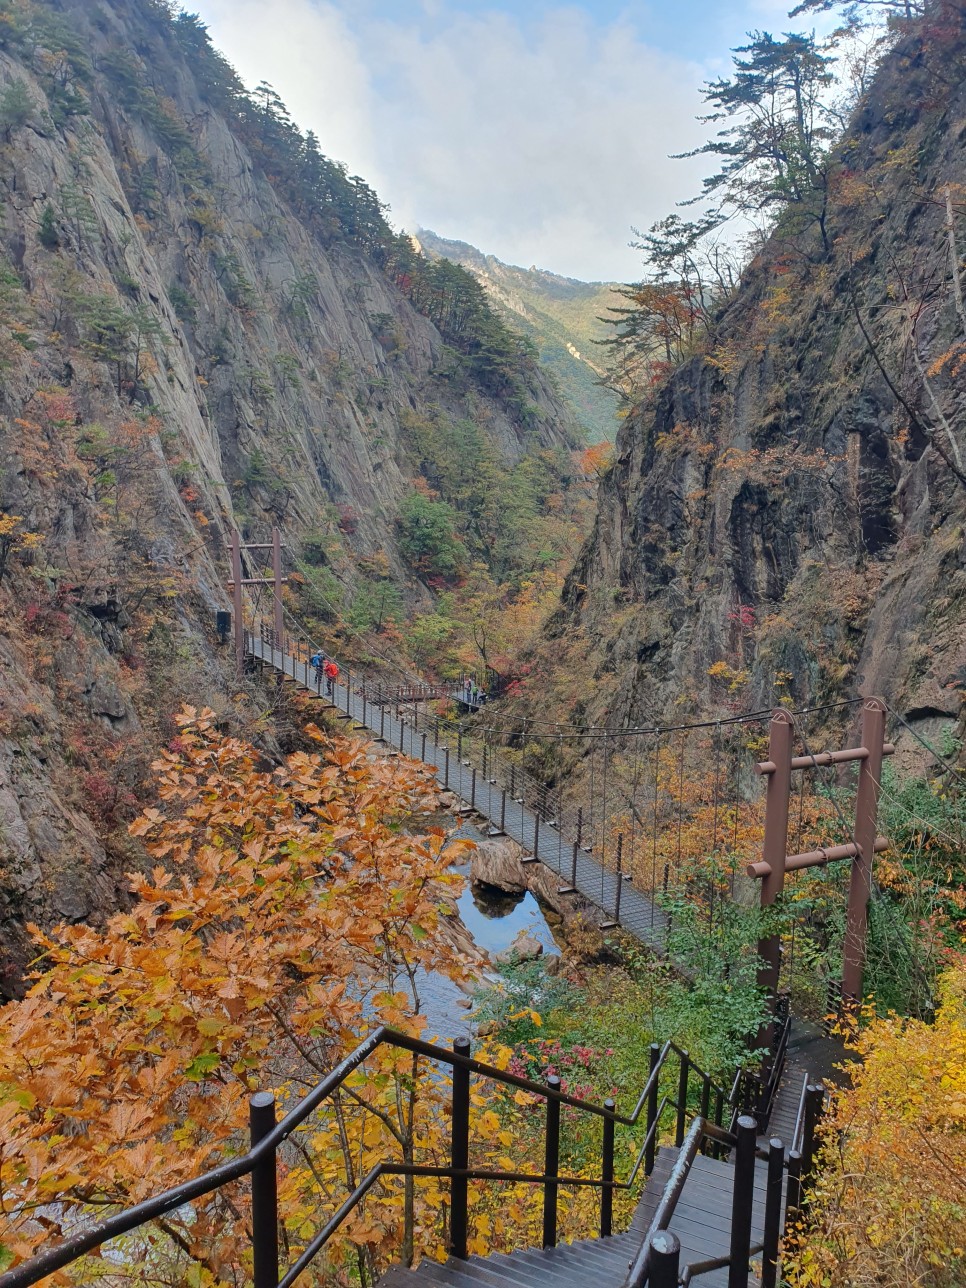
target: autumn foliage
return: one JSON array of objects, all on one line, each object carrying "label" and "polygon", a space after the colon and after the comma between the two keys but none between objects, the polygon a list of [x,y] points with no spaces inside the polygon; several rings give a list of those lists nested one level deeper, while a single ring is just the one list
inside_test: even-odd
[{"label": "autumn foliage", "polygon": [[[434,977],[463,978],[467,964],[444,927],[458,877],[450,866],[465,843],[424,825],[437,806],[436,783],[418,762],[376,756],[368,743],[328,739],[311,724],[305,731],[320,747],[274,766],[248,744],[217,732],[211,712],[183,711],[174,743],[155,764],[160,802],[131,824],[154,863],[149,874],[132,874],[133,907],[112,917],[103,930],[78,925],[36,935],[41,969],[26,999],[4,1009],[0,1044],[0,1269],[22,1259],[93,1217],[101,1217],[188,1180],[247,1148],[248,1098],[255,1089],[275,1089],[282,1113],[380,1022],[433,1039],[421,1012],[423,987]],[[443,1166],[449,1164],[449,1069],[384,1045],[289,1139],[278,1164],[283,1260],[290,1264],[377,1162],[398,1161]],[[172,1213],[112,1245],[110,1257],[87,1259],[79,1279],[212,1286],[248,1284],[251,1276],[250,1198],[244,1181]],[[389,1262],[445,1255],[449,1194],[446,1179],[389,1177],[367,1196],[313,1266],[307,1282],[372,1284]],[[471,1165],[539,1174],[543,1099],[475,1077],[471,1093]],[[539,1242],[542,1193],[537,1184],[473,1182],[469,1250],[481,1252]],[[561,1192],[561,1230],[572,1237],[590,1232],[598,1217],[593,1190]],[[511,1050],[483,1043],[476,1056],[500,1068],[511,1060]],[[583,1173],[579,1155],[566,1169]]]},{"label": "autumn foliage", "polygon": [[874,1020],[857,1036],[857,1063],[851,1066],[851,1087],[838,1095],[826,1135],[825,1159],[814,1197],[814,1223],[798,1253],[790,1282],[797,1288],[881,1288],[955,1288],[966,1280],[966,1028],[966,959],[960,958],[944,977],[941,1002],[934,1025],[894,1016]]},{"label": "autumn foliage", "polygon": [[[464,967],[439,931],[455,876],[443,833],[411,834],[409,824],[435,806],[435,791],[425,771],[413,763],[369,759],[363,744],[319,739],[320,754],[295,754],[280,768],[263,763],[253,747],[215,732],[210,714],[187,711],[175,744],[157,763],[160,802],[131,825],[155,863],[149,874],[131,875],[134,904],[100,930],[78,925],[36,936],[42,971],[24,1001],[6,1007],[0,1037],[0,1245],[7,1264],[75,1227],[80,1213],[103,1215],[187,1179],[244,1148],[248,1096],[256,1088],[282,1088],[282,1099],[313,1083],[378,1020],[419,1032],[419,983],[428,971],[459,977]],[[315,1124],[283,1170],[281,1186],[294,1249],[345,1196],[347,1150],[353,1166],[408,1151],[434,1105],[397,1099],[399,1060],[388,1055],[368,1089],[349,1090],[342,1110],[327,1124]],[[148,1256],[160,1282],[245,1283],[248,1240],[243,1185],[172,1214],[129,1248],[132,1262]],[[335,1265],[351,1255],[361,1271],[403,1238],[402,1199],[390,1188],[361,1214],[333,1255]],[[438,1214],[422,1204],[426,1221],[438,1223]],[[410,1212],[409,1237],[422,1218]]]}]

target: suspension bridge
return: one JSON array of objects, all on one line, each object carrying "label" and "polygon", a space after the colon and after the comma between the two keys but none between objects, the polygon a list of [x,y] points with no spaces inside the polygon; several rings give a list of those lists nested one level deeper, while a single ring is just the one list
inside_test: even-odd
[{"label": "suspension bridge", "polygon": [[[730,1086],[717,1083],[672,1042],[651,1045],[649,1072],[635,1105],[620,1111],[611,1099],[597,1104],[566,1092],[552,1075],[542,1084],[473,1059],[469,1039],[458,1038],[451,1049],[380,1027],[277,1121],[274,1096],[259,1092],[251,1098],[251,1148],[211,1171],[86,1228],[0,1276],[0,1288],[26,1288],[116,1238],[242,1178],[251,1179],[252,1288],[290,1288],[307,1272],[328,1283],[327,1246],[370,1191],[390,1177],[433,1178],[449,1186],[445,1261],[389,1269],[379,1282],[385,1288],[444,1284],[456,1288],[681,1288],[698,1281],[707,1288],[778,1288],[782,1235],[805,1216],[827,1083],[842,1050],[821,1028],[795,1019],[789,1012],[790,962],[784,962],[778,934],[759,941],[760,983],[772,1003],[772,1021],[760,1035],[761,1071],[737,1070]],[[508,730],[464,684],[382,683],[343,667],[329,694],[312,664],[308,634],[300,624],[287,635],[281,595],[281,544],[273,533],[273,577],[243,577],[241,538],[233,547],[237,667],[258,666],[325,703],[351,726],[432,768],[441,787],[453,793],[457,812],[481,815],[491,836],[508,836],[558,876],[560,893],[582,897],[604,929],[620,927],[656,954],[666,954],[671,934],[666,895],[695,888],[683,860],[690,849],[727,862],[710,885],[709,925],[717,896],[734,896],[736,880],[758,881],[762,908],[781,899],[786,875],[844,861],[850,868],[841,996],[851,1005],[860,999],[874,855],[886,845],[875,829],[884,758],[895,750],[886,739],[887,708],[876,698],[797,711],[761,712],[672,729],[575,729],[547,723],[540,742],[579,745],[582,782],[566,795],[526,765],[527,730]],[[351,1179],[345,1199],[292,1254],[276,1187],[279,1157],[299,1130],[382,1045],[416,1054],[452,1079],[450,1162],[381,1161],[365,1176]],[[543,1160],[536,1171],[514,1172],[471,1165],[471,1085],[488,1080],[542,1101]],[[471,1185],[512,1183],[538,1187],[544,1200],[541,1247],[470,1256]],[[805,773],[840,772],[843,765],[858,769],[853,816],[847,819],[838,793],[828,797],[839,835],[817,843],[805,818]],[[590,1186],[599,1197],[599,1236],[560,1245],[557,1204],[561,1189]],[[562,1108],[600,1125],[599,1170],[574,1174],[561,1161]],[[809,746],[808,720],[852,706],[861,717],[858,745],[818,753]],[[243,626],[242,586],[273,585],[275,604],[271,620]],[[636,1160],[626,1177],[616,1173],[615,1134],[639,1128]],[[640,1191],[628,1230],[614,1233],[614,1195]],[[741,825],[761,813],[756,859],[739,859]],[[700,791],[693,790],[689,737],[712,767]],[[446,721],[428,708],[440,700],[457,704],[469,719]]]},{"label": "suspension bridge", "polygon": [[[477,764],[470,761],[471,740],[446,729],[432,714],[414,709],[408,720],[397,713],[403,700],[378,686],[368,689],[364,682],[353,684],[351,671],[341,673],[329,698],[323,681],[307,659],[296,657],[271,635],[246,633],[246,655],[330,705],[351,724],[404,753],[433,767],[442,788],[457,795],[465,810],[477,813],[488,821],[490,836],[508,836],[518,843],[532,861],[541,861],[567,883],[562,889],[578,894],[600,910],[602,926],[621,927],[659,953],[664,951],[668,919],[652,899],[633,888],[620,870],[609,871],[595,857],[579,833],[566,841],[560,819],[547,816],[548,794],[535,792],[529,778],[491,751]],[[455,701],[460,689],[445,692]],[[535,803],[526,803],[528,786]]]}]

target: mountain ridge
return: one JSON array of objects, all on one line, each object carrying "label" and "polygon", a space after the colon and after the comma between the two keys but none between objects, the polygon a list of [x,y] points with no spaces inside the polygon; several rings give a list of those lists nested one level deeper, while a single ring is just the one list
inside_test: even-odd
[{"label": "mountain ridge", "polygon": [[280,103],[247,96],[197,20],[154,0],[18,0],[0,5],[0,188],[5,212],[0,238],[0,488],[4,633],[0,652],[0,991],[22,989],[20,970],[32,952],[25,926],[95,918],[124,902],[127,871],[143,860],[125,828],[150,784],[150,761],[173,736],[173,700],[213,707],[228,729],[262,728],[266,697],[249,676],[239,684],[214,632],[216,609],[227,609],[228,538],[236,526],[246,541],[264,541],[280,525],[288,548],[290,605],[351,623],[367,602],[405,594],[411,606],[427,608],[433,597],[401,544],[407,511],[448,521],[449,512],[426,497],[418,434],[460,432],[502,480],[531,465],[556,486],[582,439],[575,421],[527,352],[487,309],[473,278],[423,262],[386,225],[377,196],[296,132]]},{"label": "mountain ridge", "polygon": [[609,309],[627,303],[619,293],[619,283],[585,282],[533,266],[529,268],[510,264],[464,241],[444,238],[421,227],[414,235],[414,243],[429,256],[447,258],[474,273],[508,324],[518,326],[536,343],[541,360],[554,373],[573,410],[595,439],[613,440],[618,424],[619,396],[602,382],[606,380],[606,368],[601,351],[594,346],[610,334],[609,324],[600,320]]}]

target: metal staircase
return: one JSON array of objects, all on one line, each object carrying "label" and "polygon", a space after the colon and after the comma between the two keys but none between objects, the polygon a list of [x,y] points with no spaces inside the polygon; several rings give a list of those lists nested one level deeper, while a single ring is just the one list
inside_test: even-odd
[{"label": "metal staircase", "polygon": [[[597,1104],[566,1093],[555,1076],[540,1084],[473,1058],[468,1039],[457,1039],[452,1050],[380,1027],[276,1123],[274,1096],[258,1092],[251,1101],[251,1149],[194,1179],[94,1224],[0,1276],[0,1288],[27,1288],[104,1244],[247,1175],[251,1178],[254,1288],[291,1288],[374,1187],[387,1176],[434,1177],[449,1182],[448,1260],[389,1270],[381,1282],[389,1288],[413,1284],[489,1285],[493,1288],[548,1284],[621,1288],[667,1288],[699,1279],[710,1288],[749,1288],[753,1258],[761,1257],[761,1288],[776,1288],[781,1230],[800,1208],[802,1182],[809,1174],[823,1088],[809,1088],[801,1102],[791,1149],[775,1139],[762,1151],[757,1143],[761,1123],[747,1111],[770,1100],[770,1086],[780,1084],[780,1070],[767,1085],[739,1070],[729,1091],[719,1086],[671,1042],[651,1046],[650,1075],[632,1111],[621,1114],[612,1100]],[[291,1135],[384,1045],[410,1052],[451,1071],[451,1162],[445,1166],[384,1159],[367,1173],[287,1269],[281,1269],[277,1180],[278,1155]],[[471,1081],[484,1079],[530,1093],[544,1102],[543,1161],[538,1172],[511,1172],[470,1166]],[[481,1257],[468,1257],[469,1181],[528,1183],[543,1192],[543,1248]],[[561,1110],[564,1105],[601,1123],[600,1174],[569,1173],[560,1166]],[[591,1186],[600,1194],[600,1237],[558,1247],[558,1191],[566,1186]],[[628,1231],[615,1235],[612,1229],[614,1192],[637,1190],[641,1175],[650,1177]],[[640,1125],[646,1129],[628,1178],[615,1174],[615,1132]],[[658,1148],[661,1131],[673,1131],[674,1146]],[[686,1124],[695,1102],[701,1110]],[[789,1093],[780,1087],[777,1104]]]},{"label": "metal staircase", "polygon": [[[540,1084],[474,1060],[467,1040],[459,1039],[451,1050],[384,1028],[378,1029],[276,1123],[274,1096],[259,1092],[251,1101],[251,1148],[209,1172],[97,1223],[0,1275],[0,1288],[26,1288],[116,1238],[244,1177],[250,1177],[253,1288],[293,1288],[340,1228],[384,1177],[434,1178],[449,1183],[447,1260],[389,1269],[380,1282],[387,1288],[426,1284],[515,1288],[557,1285],[570,1288],[671,1288],[696,1282],[704,1288],[777,1288],[781,1233],[802,1209],[802,1191],[810,1177],[825,1077],[839,1051],[817,1030],[804,1029],[779,1010],[772,1025],[764,1073],[759,1077],[739,1070],[730,1088],[718,1085],[671,1042],[651,1047],[649,1075],[634,1108],[622,1113],[610,1099],[598,1105],[565,1093],[554,1076]],[[277,1194],[278,1155],[290,1137],[383,1043],[421,1056],[452,1077],[451,1156],[448,1165],[406,1162],[387,1157],[361,1179],[350,1181],[346,1198],[285,1270],[280,1264],[280,1213]],[[624,883],[620,868],[609,872],[580,841],[580,828],[567,856],[559,818],[546,820],[542,809],[530,810],[485,762],[483,772],[438,741],[355,689],[348,675],[333,695],[338,713],[436,767],[442,783],[491,819],[492,831],[509,834],[599,905],[609,925],[619,924],[658,951],[666,941],[667,919],[656,903]],[[543,1159],[538,1171],[512,1172],[472,1167],[469,1159],[471,1082],[475,1077],[527,1092],[543,1101]],[[542,1248],[468,1256],[471,1182],[528,1184],[543,1190]],[[560,1159],[562,1105],[600,1121],[600,1166],[596,1175],[568,1174]],[[557,1198],[562,1186],[592,1186],[600,1196],[600,1237],[558,1245]],[[322,698],[308,663],[253,635],[244,635],[240,650]],[[644,1130],[635,1163],[626,1179],[615,1174],[617,1128]],[[613,1232],[613,1195],[619,1191],[637,1193],[647,1179],[627,1232]],[[856,759],[864,749],[832,756]]]}]

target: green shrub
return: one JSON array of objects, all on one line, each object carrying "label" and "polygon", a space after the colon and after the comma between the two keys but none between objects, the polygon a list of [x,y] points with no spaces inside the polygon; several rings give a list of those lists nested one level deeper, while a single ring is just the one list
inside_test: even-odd
[{"label": "green shrub", "polygon": [[402,504],[398,521],[400,535],[399,548],[404,559],[421,575],[433,578],[453,579],[465,564],[465,550],[455,532],[455,514],[450,505],[415,491]]}]

